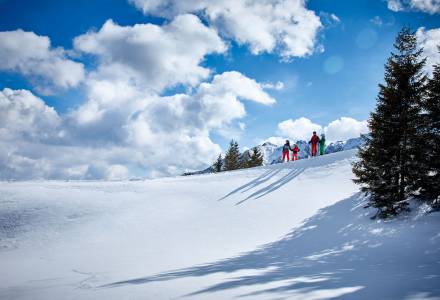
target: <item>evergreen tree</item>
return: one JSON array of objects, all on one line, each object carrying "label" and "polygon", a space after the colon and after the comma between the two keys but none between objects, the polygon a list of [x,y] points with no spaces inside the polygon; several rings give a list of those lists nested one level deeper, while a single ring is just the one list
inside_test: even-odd
[{"label": "evergreen tree", "polygon": [[240,168],[247,168],[251,167],[250,163],[251,157],[250,151],[249,150],[245,150],[240,157]]},{"label": "evergreen tree", "polygon": [[365,141],[365,147],[359,150],[359,161],[353,165],[353,171],[356,176],[355,182],[362,185],[362,190],[370,196],[370,204],[378,209],[378,217],[385,217],[396,214],[407,207],[406,197],[420,185],[421,174],[420,161],[420,133],[423,127],[420,116],[421,104],[426,88],[426,76],[422,70],[425,64],[425,59],[421,58],[422,50],[417,48],[416,34],[408,28],[403,28],[398,34],[394,46],[398,53],[392,53],[385,66],[385,83],[379,85],[379,92],[376,109],[371,115],[369,122],[371,134]]},{"label": "evergreen tree", "polygon": [[[423,115],[426,125],[423,137],[423,148],[424,146],[423,157],[424,175],[421,181],[421,193],[424,198],[432,200],[432,204],[438,208],[440,208],[440,64],[436,64],[434,68],[432,76],[428,83],[428,87],[427,96],[423,104],[424,111]],[[440,45],[437,50],[440,52]]]},{"label": "evergreen tree", "polygon": [[241,168],[241,165],[239,147],[237,141],[231,140],[229,148],[225,156],[224,163],[224,170],[235,170]]},{"label": "evergreen tree", "polygon": [[258,147],[253,147],[252,149],[252,153],[249,160],[247,165],[248,167],[252,167],[261,166],[263,163],[263,155]]},{"label": "evergreen tree", "polygon": [[223,163],[223,159],[221,154],[220,153],[217,159],[214,163],[213,165],[215,173],[216,172],[220,172],[222,171]]}]

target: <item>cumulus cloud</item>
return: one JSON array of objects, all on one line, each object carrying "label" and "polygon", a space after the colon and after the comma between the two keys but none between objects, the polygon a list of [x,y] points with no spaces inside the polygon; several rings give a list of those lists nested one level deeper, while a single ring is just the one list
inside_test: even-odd
[{"label": "cumulus cloud", "polygon": [[438,0],[411,0],[411,7],[421,11],[426,12],[431,14],[438,13],[440,12],[440,1]]},{"label": "cumulus cloud", "polygon": [[283,144],[286,138],[293,141],[302,140],[308,141],[315,130],[318,135],[325,133],[327,141],[332,142],[342,140],[346,140],[350,138],[358,137],[362,134],[369,132],[367,121],[359,121],[349,117],[342,117],[329,123],[326,127],[312,122],[309,118],[301,117],[294,120],[292,118],[279,123],[277,129],[278,136],[273,136],[264,140],[277,145]]},{"label": "cumulus cloud", "polygon": [[0,92],[0,179],[19,178],[41,178],[44,174],[48,174],[49,165],[46,160],[39,157],[39,151],[34,145],[54,144],[62,134],[59,130],[61,119],[54,109],[48,106],[39,98],[35,96],[30,92],[25,90],[13,90],[6,88]]},{"label": "cumulus cloud", "polygon": [[433,65],[440,63],[440,55],[438,47],[440,46],[440,28],[432,29],[427,31],[423,26],[417,30],[416,34],[419,45],[424,50],[424,54],[427,58],[426,70],[430,73],[433,71]]},{"label": "cumulus cloud", "polygon": [[[163,175],[187,167],[197,168],[210,161],[222,150],[210,140],[209,134],[214,130],[220,132],[230,127],[233,122],[245,116],[246,112],[244,104],[241,100],[251,101],[266,105],[272,104],[276,101],[269,96],[257,82],[237,72],[226,72],[213,77],[212,82],[204,82],[191,93],[162,97],[151,95],[146,99],[141,97],[138,102],[129,110],[124,112],[117,108],[111,115],[114,122],[114,113],[123,114],[115,120],[122,120],[121,125],[115,127],[124,129],[122,134],[114,134],[126,138],[123,142],[137,147],[147,154],[145,163]],[[176,146],[181,153],[187,153],[178,160],[171,160]],[[105,103],[101,103],[101,109],[108,113],[114,110]],[[110,122],[100,122],[100,124],[109,124],[109,129],[113,128]],[[134,99],[129,99],[131,103],[135,103]],[[116,140],[113,135],[112,140]]]},{"label": "cumulus cloud", "polygon": [[159,92],[167,87],[179,84],[194,86],[210,75],[210,70],[200,65],[205,56],[212,53],[223,53],[228,49],[215,30],[207,27],[196,16],[187,14],[178,16],[171,22],[163,26],[151,24],[137,24],[133,26],[120,26],[109,19],[99,31],[92,31],[75,38],[74,43],[75,49],[96,56],[100,63],[97,72],[92,77],[111,79],[124,77],[130,80],[133,85],[141,85]]},{"label": "cumulus cloud", "polygon": [[39,98],[35,96],[30,92],[26,90],[13,90],[6,88],[0,92],[0,138],[3,142],[13,140],[19,137],[34,141],[41,141],[50,139],[57,135],[55,129],[60,125],[61,120],[57,113],[53,108],[49,107]]},{"label": "cumulus cloud", "polygon": [[31,79],[39,91],[45,93],[52,93],[54,89],[58,88],[65,89],[77,86],[83,79],[85,74],[83,64],[73,61],[67,57],[66,52],[63,48],[52,48],[49,37],[43,36],[39,36],[32,32],[26,32],[21,30],[0,32],[0,70],[10,71],[19,73]]},{"label": "cumulus cloud", "polygon": [[[245,130],[245,124],[239,121],[246,115],[246,102],[250,101],[263,105],[272,105],[276,101],[265,91],[269,89],[282,89],[282,83],[266,85],[233,71],[211,76],[211,70],[203,66],[203,61],[209,54],[224,53],[228,47],[219,36],[215,28],[204,25],[196,15],[180,14],[171,21],[162,25],[144,24],[121,26],[109,20],[99,29],[85,33],[74,39],[74,51],[88,56],[96,67],[88,72],[82,86],[85,98],[81,105],[61,115],[29,91],[5,89],[0,93],[0,179],[32,179],[36,178],[63,179],[122,179],[132,176],[143,176],[152,177],[178,174],[187,169],[199,169],[206,166],[221,152],[221,148],[211,140],[212,133],[221,134],[232,130],[239,132]],[[44,38],[47,47],[35,47],[65,60],[65,50],[51,48],[48,38]],[[163,96],[165,89],[178,85],[185,87],[185,93]],[[9,62],[0,58],[1,63],[15,66],[28,65],[35,58]],[[39,41],[41,37],[25,34]],[[32,57],[45,57],[42,53]],[[44,74],[52,74],[46,69]],[[2,45],[6,49],[13,49]]]},{"label": "cumulus cloud", "polygon": [[312,11],[306,8],[304,0],[269,0],[251,1],[221,0],[217,1],[201,0],[167,0],[163,1],[151,0],[128,0],[146,14],[164,17],[171,19],[181,14],[190,13],[198,13],[206,18],[209,24],[221,32],[223,36],[233,39],[239,43],[248,45],[252,53],[257,54],[263,52],[272,52],[276,50],[285,59],[310,55],[315,51],[317,34],[322,25],[318,16]]},{"label": "cumulus cloud", "polygon": [[242,129],[244,125],[237,121],[246,115],[244,101],[251,101],[265,105],[274,104],[275,100],[268,95],[259,83],[237,72],[227,72],[214,76],[211,82],[204,82],[187,94],[178,94],[164,97],[138,88],[120,80],[107,81],[102,79],[89,82],[87,93],[90,98],[75,111],[60,117],[53,109],[45,105],[43,101],[28,91],[15,91],[5,88],[0,97],[1,117],[0,126],[1,148],[0,152],[0,178],[4,179],[15,178],[19,179],[42,178],[104,179],[117,179],[126,178],[133,174],[134,170],[142,170],[141,175],[150,177],[176,174],[188,168],[197,169],[211,162],[221,151],[220,147],[210,139],[210,134],[214,131],[220,132],[234,125]]},{"label": "cumulus cloud", "polygon": [[401,11],[410,10],[421,11],[426,13],[433,14],[440,13],[440,0],[387,0],[388,6],[389,9],[396,12]]},{"label": "cumulus cloud", "polygon": [[304,117],[302,117],[295,120],[291,119],[286,120],[278,124],[278,128],[277,133],[283,136],[289,137],[290,139],[295,141],[298,140],[305,140],[309,139],[313,131],[321,132],[322,128],[320,125],[314,123],[310,120]]},{"label": "cumulus cloud", "polygon": [[341,118],[333,121],[328,124],[324,129],[325,135],[326,133],[326,138],[330,141],[346,140],[350,138],[358,137],[362,134],[369,133],[368,125],[367,121],[358,121],[352,118],[348,117],[341,117]]}]

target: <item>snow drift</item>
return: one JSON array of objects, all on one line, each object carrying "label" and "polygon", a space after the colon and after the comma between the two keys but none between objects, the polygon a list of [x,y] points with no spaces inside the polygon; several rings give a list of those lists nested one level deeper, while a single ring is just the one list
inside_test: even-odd
[{"label": "snow drift", "polygon": [[423,214],[423,207],[415,207],[412,213],[389,221],[373,221],[369,219],[373,211],[363,208],[365,201],[352,181],[351,165],[356,149],[298,161],[224,173],[131,182],[71,182],[53,181],[0,183],[0,299],[174,299],[182,297],[190,299],[230,299],[239,297],[254,299],[437,299],[440,295],[440,213]]}]

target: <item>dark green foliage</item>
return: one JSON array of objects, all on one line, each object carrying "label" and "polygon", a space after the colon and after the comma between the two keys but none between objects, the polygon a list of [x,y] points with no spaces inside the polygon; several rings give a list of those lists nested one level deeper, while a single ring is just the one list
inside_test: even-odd
[{"label": "dark green foliage", "polygon": [[223,163],[223,159],[221,154],[220,153],[216,161],[214,162],[213,167],[214,171],[216,172],[220,172],[222,171]]},{"label": "dark green foliage", "polygon": [[231,140],[229,148],[225,156],[224,163],[224,170],[228,171],[229,170],[233,170],[240,169],[242,164],[241,164],[239,148],[237,141]]},{"label": "dark green foliage", "polygon": [[254,167],[261,166],[263,163],[263,155],[258,147],[254,147],[253,149],[252,147],[252,153],[247,163],[247,167]]},{"label": "dark green foliage", "polygon": [[377,99],[376,109],[371,115],[369,122],[371,134],[367,139],[365,146],[358,153],[360,159],[353,167],[353,171],[356,176],[355,182],[362,185],[362,190],[370,196],[370,204],[378,209],[378,217],[385,217],[396,214],[400,211],[406,209],[407,203],[405,199],[419,187],[422,169],[419,164],[421,157],[423,123],[420,118],[421,106],[425,91],[427,78],[422,70],[425,64],[425,59],[421,58],[422,50],[417,49],[416,35],[408,28],[404,28],[399,32],[394,45],[397,53],[392,53],[385,66],[385,83],[379,85],[380,90]]},{"label": "dark green foliage", "polygon": [[426,199],[430,199],[432,205],[440,208],[439,198],[440,196],[440,63],[434,66],[432,78],[429,80],[426,99],[423,103],[423,114],[422,116],[426,125],[423,135],[423,158],[424,175],[421,181],[421,194]]}]

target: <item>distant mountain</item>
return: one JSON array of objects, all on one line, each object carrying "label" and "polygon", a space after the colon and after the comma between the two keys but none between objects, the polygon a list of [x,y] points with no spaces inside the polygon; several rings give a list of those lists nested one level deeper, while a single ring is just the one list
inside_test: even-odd
[{"label": "distant mountain", "polygon": [[354,149],[359,147],[363,144],[363,140],[362,135],[361,137],[353,138],[349,139],[345,141],[339,141],[332,143],[329,144],[326,148],[325,153],[327,154],[336,152],[349,150]]}]

